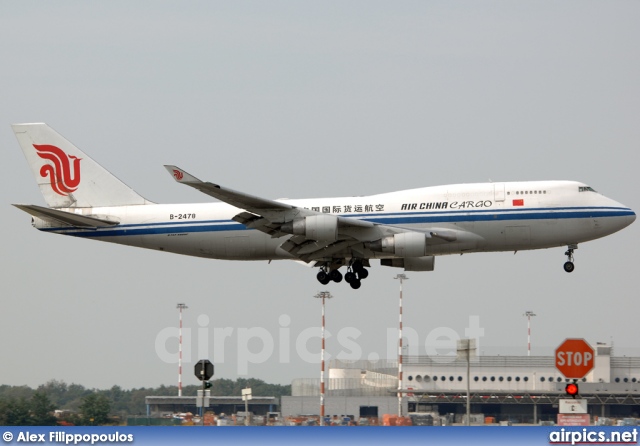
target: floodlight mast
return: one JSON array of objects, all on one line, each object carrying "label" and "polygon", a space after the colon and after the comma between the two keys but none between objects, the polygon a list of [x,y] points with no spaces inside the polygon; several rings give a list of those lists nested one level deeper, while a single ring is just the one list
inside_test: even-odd
[{"label": "floodlight mast", "polygon": [[182,303],[178,303],[176,307],[179,311],[179,359],[178,363],[179,367],[178,386],[178,396],[181,397],[182,395],[182,314],[183,310],[188,308],[186,304]]},{"label": "floodlight mast", "polygon": [[324,291],[318,293],[313,297],[322,299],[322,320],[321,343],[321,365],[320,388],[320,426],[324,426],[325,408],[324,399],[325,401],[325,382],[324,380],[325,364],[325,299],[329,299],[333,297],[328,291]]},{"label": "floodlight mast", "polygon": [[409,278],[404,274],[399,274],[393,279],[397,279],[400,281],[399,300],[399,334],[398,357],[398,391],[397,395],[398,399],[398,416],[401,417],[402,415],[402,382],[403,378],[402,357],[402,351],[403,333],[402,320],[403,308],[402,304],[403,292],[403,281]]}]

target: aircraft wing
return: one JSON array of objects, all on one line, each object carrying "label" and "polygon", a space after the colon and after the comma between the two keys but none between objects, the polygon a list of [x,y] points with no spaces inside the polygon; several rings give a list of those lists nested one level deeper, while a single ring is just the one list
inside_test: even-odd
[{"label": "aircraft wing", "polygon": [[[270,224],[282,224],[295,218],[323,214],[277,201],[266,199],[228,188],[209,182],[204,182],[176,166],[166,164],[165,167],[178,183],[185,184],[219,200],[238,208],[247,210],[251,214],[243,213],[239,214],[233,219],[254,229],[259,229]],[[350,218],[339,217],[339,222],[344,226],[350,225],[362,228],[373,228],[375,224],[368,222]],[[267,220],[260,219],[255,217],[262,217]]]},{"label": "aircraft wing", "polygon": [[[233,206],[248,211],[237,214],[233,219],[251,229],[255,229],[268,234],[275,238],[291,235],[291,232],[285,232],[281,230],[282,226],[296,219],[312,216],[325,216],[325,214],[276,201],[255,196],[218,185],[214,183],[202,181],[180,168],[172,165],[164,165],[167,170],[177,182],[190,186],[208,195]],[[311,239],[300,235],[292,237],[281,245],[281,248],[308,262],[316,258],[326,256],[362,242],[380,237],[378,225],[370,222],[352,218],[337,216],[337,224],[340,229],[339,240],[325,240]]]},{"label": "aircraft wing", "polygon": [[[255,229],[268,234],[275,238],[292,235],[279,247],[306,262],[323,258],[330,258],[359,244],[362,250],[363,243],[379,240],[383,237],[404,232],[417,232],[424,233],[427,244],[449,243],[471,235],[465,231],[437,228],[422,230],[379,224],[355,218],[330,215],[280,202],[255,196],[224,187],[214,183],[202,181],[177,166],[164,165],[177,182],[190,186],[208,195],[245,211],[235,215],[233,219],[251,229]],[[319,221],[323,219],[333,219],[337,228],[337,236],[331,237],[313,236],[293,230],[293,223],[306,217],[317,218]]]},{"label": "aircraft wing", "polygon": [[169,165],[165,165],[165,167],[178,183],[184,184],[192,187],[210,196],[239,208],[247,210],[255,214],[261,214],[274,212],[279,213],[292,211],[298,208],[294,206],[268,199],[262,198],[224,187],[214,183],[202,181],[176,166]]}]

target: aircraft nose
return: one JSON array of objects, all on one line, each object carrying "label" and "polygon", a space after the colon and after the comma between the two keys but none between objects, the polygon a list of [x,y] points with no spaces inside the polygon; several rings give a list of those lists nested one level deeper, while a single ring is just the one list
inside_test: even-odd
[{"label": "aircraft nose", "polygon": [[608,206],[614,211],[615,218],[611,220],[614,224],[615,230],[613,231],[618,231],[632,224],[636,219],[636,213],[629,207],[621,203],[614,200],[609,199],[608,198],[609,202]]},{"label": "aircraft nose", "polygon": [[621,228],[627,227],[628,226],[632,224],[636,219],[636,213],[630,208],[623,206],[622,205],[623,209],[620,221],[622,224]]}]

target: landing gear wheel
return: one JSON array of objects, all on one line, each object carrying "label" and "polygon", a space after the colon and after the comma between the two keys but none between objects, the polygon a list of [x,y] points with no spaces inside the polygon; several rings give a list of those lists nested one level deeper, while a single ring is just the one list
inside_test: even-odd
[{"label": "landing gear wheel", "polygon": [[361,285],[361,283],[359,279],[354,279],[350,282],[350,286],[353,288],[351,289],[359,289]]},{"label": "landing gear wheel", "polygon": [[355,274],[352,272],[350,271],[345,274],[344,278],[347,283],[351,283],[352,281],[357,280],[357,278]]},{"label": "landing gear wheel", "polygon": [[317,275],[317,279],[321,284],[326,285],[330,282],[331,279],[330,279],[328,274],[324,271],[322,270],[320,271],[319,271]]},{"label": "landing gear wheel", "polygon": [[358,271],[358,279],[362,280],[367,278],[369,274],[369,271],[363,267],[363,268]]},{"label": "landing gear wheel", "polygon": [[568,273],[569,273],[573,272],[575,268],[574,263],[573,264],[574,258],[573,254],[575,248],[576,250],[578,246],[575,244],[568,246],[568,250],[564,253],[567,257],[567,262],[564,263],[564,270]]},{"label": "landing gear wheel", "polygon": [[329,279],[337,283],[341,282],[343,278],[342,272],[341,274],[340,271],[336,269],[337,270],[332,270],[329,274]]},{"label": "landing gear wheel", "polygon": [[357,273],[361,271],[364,267],[361,261],[357,260],[352,264],[352,270]]}]

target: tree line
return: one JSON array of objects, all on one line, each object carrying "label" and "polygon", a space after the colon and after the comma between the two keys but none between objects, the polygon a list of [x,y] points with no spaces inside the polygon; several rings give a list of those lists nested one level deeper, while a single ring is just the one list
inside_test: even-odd
[{"label": "tree line", "polygon": [[[116,424],[127,417],[146,414],[145,396],[173,396],[178,394],[177,386],[162,386],[155,388],[137,388],[126,390],[116,385],[107,390],[89,389],[77,384],[68,384],[62,381],[52,380],[34,389],[27,386],[16,386],[0,385],[0,425],[17,425],[24,426],[33,425],[48,426],[63,423],[78,425],[102,425],[112,423]],[[244,388],[251,387],[253,396],[286,396],[291,394],[291,386],[270,384],[258,379],[246,379],[240,378],[236,380],[222,379],[212,380],[211,396],[239,396]],[[183,386],[183,396],[195,396],[202,387],[198,385]],[[54,417],[54,410],[64,411],[60,417]]]}]

